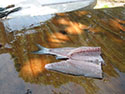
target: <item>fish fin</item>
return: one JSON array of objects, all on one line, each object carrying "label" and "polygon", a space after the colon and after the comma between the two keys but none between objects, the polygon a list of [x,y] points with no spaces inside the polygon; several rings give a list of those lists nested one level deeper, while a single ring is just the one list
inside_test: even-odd
[{"label": "fish fin", "polygon": [[40,45],[41,44],[36,44],[36,46],[37,46],[39,50],[46,48]]},{"label": "fish fin", "polygon": [[68,59],[68,57],[64,56],[56,56],[57,61],[58,60],[63,59]]},{"label": "fish fin", "polygon": [[32,51],[33,54],[48,54],[50,50],[50,49],[44,47],[38,44],[35,45],[39,48],[38,49],[37,51]]}]

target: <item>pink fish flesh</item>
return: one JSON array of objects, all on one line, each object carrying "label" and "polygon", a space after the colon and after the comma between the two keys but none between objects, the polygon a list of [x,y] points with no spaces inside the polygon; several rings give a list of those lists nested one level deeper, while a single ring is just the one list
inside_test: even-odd
[{"label": "pink fish flesh", "polygon": [[73,50],[68,53],[68,57],[74,60],[81,60],[93,62],[102,62],[100,63],[104,64],[104,61],[100,55],[101,55],[101,48],[99,47],[81,47],[77,48]]},{"label": "pink fish flesh", "polygon": [[44,54],[55,55],[56,57],[56,59],[67,59],[67,60],[59,62],[48,64],[45,65],[45,68],[49,70],[59,71],[59,72],[75,75],[82,75],[88,77],[98,78],[102,78],[102,73],[101,64],[104,63],[104,62],[101,56],[101,48],[99,47],[81,47],[75,48],[71,47],[57,48],[51,48],[49,49],[41,46],[37,44],[37,45],[39,49],[38,51],[34,51],[33,53],[38,54]]},{"label": "pink fish flesh", "polygon": [[34,51],[33,53],[38,54],[44,54],[44,55],[46,54],[51,55],[55,55],[56,57],[56,59],[67,59],[80,60],[92,62],[96,62],[98,61],[100,63],[104,64],[104,61],[100,55],[101,53],[101,48],[99,47],[80,47],[76,48],[72,47],[56,48],[51,48],[49,49],[39,45],[38,43],[37,46],[39,49],[38,51]]},{"label": "pink fish flesh", "polygon": [[96,64],[98,63],[91,63],[87,61],[80,61],[69,59],[68,60],[54,63],[48,64],[45,65],[45,68],[49,70],[57,71],[68,74],[75,75],[79,75],[88,77],[97,78],[102,78],[102,74],[101,63]]}]

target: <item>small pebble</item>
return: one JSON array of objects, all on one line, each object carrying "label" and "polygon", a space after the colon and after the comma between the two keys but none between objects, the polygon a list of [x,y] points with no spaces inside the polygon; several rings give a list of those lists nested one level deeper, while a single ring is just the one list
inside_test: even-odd
[{"label": "small pebble", "polygon": [[60,30],[59,32],[65,35],[68,33],[64,30]]},{"label": "small pebble", "polygon": [[2,44],[0,44],[0,49],[2,46]]},{"label": "small pebble", "polygon": [[29,89],[26,90],[28,91],[24,94],[32,94],[32,91]]}]

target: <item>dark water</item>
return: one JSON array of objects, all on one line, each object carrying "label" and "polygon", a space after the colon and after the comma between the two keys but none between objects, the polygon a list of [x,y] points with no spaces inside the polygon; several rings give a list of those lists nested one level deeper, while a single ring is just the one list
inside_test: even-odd
[{"label": "dark water", "polygon": [[[125,59],[124,55],[125,51],[125,40],[124,36],[125,30],[124,26],[125,22],[124,14],[124,8],[117,8],[113,9],[102,10],[84,11],[80,11],[69,13],[62,14],[58,14],[52,19],[46,22],[39,27],[34,28],[27,30],[17,31],[9,33],[10,32],[5,32],[3,25],[0,22],[0,46],[1,44],[0,53],[0,94],[124,94],[125,90]],[[56,62],[55,57],[46,55],[36,55],[29,53],[32,51],[37,50],[35,43],[41,44],[43,46],[52,48],[61,47],[68,47],[91,46],[100,46],[102,49],[102,56],[106,64],[103,66],[104,78],[102,79],[94,79],[81,76],[75,76],[63,74],[62,73],[45,70],[44,66],[49,63]]]}]

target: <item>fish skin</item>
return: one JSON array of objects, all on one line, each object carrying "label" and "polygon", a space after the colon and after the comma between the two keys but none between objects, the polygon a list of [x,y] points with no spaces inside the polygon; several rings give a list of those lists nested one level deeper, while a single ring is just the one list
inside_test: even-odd
[{"label": "fish skin", "polygon": [[51,55],[56,56],[56,59],[68,59],[67,54],[72,50],[76,48],[71,47],[57,48],[46,48],[38,44],[35,45],[39,48],[38,49],[37,51],[32,51],[33,54],[37,54],[46,55]]},{"label": "fish skin", "polygon": [[[46,48],[38,44],[35,45],[39,48],[38,49],[37,51],[32,51],[33,54],[37,54],[46,55],[51,55],[56,56],[56,59],[67,59],[67,55],[66,57],[65,54],[61,54],[60,51],[61,48],[56,48],[50,49],[52,48],[48,49],[50,48]],[[64,51],[63,49],[62,53]],[[66,49],[65,47],[64,49]],[[57,50],[58,50],[58,51],[57,52]]]},{"label": "fish skin", "polygon": [[48,70],[51,70],[61,72],[67,74],[81,76],[89,77],[94,78],[103,78],[102,74],[101,63],[96,64],[98,63],[92,63],[85,61],[78,61],[69,59],[69,60],[58,62],[44,65],[46,66],[44,67]]},{"label": "fish skin", "polygon": [[46,64],[45,67],[47,70],[51,70],[60,72],[73,75],[83,76],[95,78],[103,78],[102,75],[102,73],[101,64],[105,62],[104,61],[100,55],[101,53],[101,48],[99,47],[83,47],[75,48],[71,47],[70,49],[70,47],[58,48],[51,48],[49,49],[39,45],[38,43],[37,46],[39,49],[38,51],[34,51],[33,53],[38,54],[42,54],[46,55],[44,54],[52,55],[56,56],[56,59],[67,59],[67,60],[59,62],[52,63],[50,64]]},{"label": "fish skin", "polygon": [[72,47],[56,48],[46,48],[38,44],[35,45],[37,46],[39,50],[37,51],[33,51],[32,53],[36,54],[51,55],[56,56],[56,59],[66,59],[81,60],[91,62],[95,62],[99,61],[97,62],[104,64],[104,61],[100,55],[101,53],[101,48],[99,47],[80,47],[76,48]]},{"label": "fish skin", "polygon": [[35,45],[39,48],[38,49],[37,51],[32,51],[33,54],[51,54],[50,51],[50,49],[44,47],[38,44]]}]

